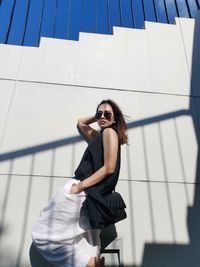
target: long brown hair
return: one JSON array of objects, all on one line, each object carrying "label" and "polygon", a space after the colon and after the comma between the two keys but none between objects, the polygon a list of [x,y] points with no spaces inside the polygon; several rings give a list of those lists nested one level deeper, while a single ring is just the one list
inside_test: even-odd
[{"label": "long brown hair", "polygon": [[106,100],[101,101],[101,102],[97,107],[97,111],[99,107],[99,106],[103,104],[109,104],[112,108],[113,109],[115,122],[114,121],[113,127],[116,131],[117,132],[120,145],[127,144],[128,144],[128,137],[126,133],[127,127],[126,120],[125,122],[124,116],[120,108],[119,107],[113,100],[108,99]]}]

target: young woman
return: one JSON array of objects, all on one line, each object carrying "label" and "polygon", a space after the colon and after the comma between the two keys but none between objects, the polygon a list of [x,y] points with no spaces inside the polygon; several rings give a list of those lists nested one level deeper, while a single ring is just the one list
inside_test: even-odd
[{"label": "young woman", "polygon": [[[89,143],[86,149],[79,165],[75,172],[75,177],[71,178],[48,203],[46,207],[42,210],[41,214],[33,228],[32,235],[34,245],[48,262],[57,267],[99,267],[103,266],[100,256],[100,240],[99,236],[102,229],[106,226],[114,223],[112,213],[106,205],[104,198],[114,190],[117,183],[120,169],[120,145],[127,143],[127,137],[126,132],[127,126],[122,113],[117,104],[111,100],[103,100],[97,107],[95,116],[84,118],[78,120],[78,128]],[[97,121],[100,128],[100,133],[89,125]]]}]

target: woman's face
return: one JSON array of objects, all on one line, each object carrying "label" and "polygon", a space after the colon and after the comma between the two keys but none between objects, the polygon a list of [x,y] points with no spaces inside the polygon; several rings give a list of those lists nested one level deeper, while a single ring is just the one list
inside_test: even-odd
[{"label": "woman's face", "polygon": [[104,129],[104,128],[108,127],[114,123],[114,113],[112,108],[110,104],[104,103],[106,104],[101,104],[98,108],[97,112],[96,116],[97,114],[97,122],[100,127],[100,128]]}]

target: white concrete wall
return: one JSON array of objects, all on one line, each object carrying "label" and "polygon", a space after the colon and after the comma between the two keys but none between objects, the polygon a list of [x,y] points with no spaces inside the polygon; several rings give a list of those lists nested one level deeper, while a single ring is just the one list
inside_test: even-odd
[{"label": "white concrete wall", "polygon": [[103,99],[110,98],[116,101],[130,118],[128,122],[129,145],[122,148],[122,165],[118,189],[126,200],[128,218],[117,224],[119,238],[122,242],[121,252],[124,264],[128,266],[142,266],[145,244],[181,244],[188,245],[190,241],[187,225],[187,207],[193,205],[196,176],[198,146],[193,119],[190,112],[191,102],[199,104],[200,100],[195,96],[200,96],[199,91],[191,98],[192,56],[195,21],[191,19],[176,19],[176,25],[168,25],[148,22],[144,30],[114,28],[114,36],[81,33],[80,42],[42,38],[40,48],[0,45],[0,160],[0,205],[2,232],[0,238],[0,250],[1,262],[5,261],[3,267],[18,266],[22,267],[29,266],[28,252],[31,241],[31,228],[37,217],[41,208],[56,189],[63,185],[68,177],[72,176],[86,145],[78,136],[76,125],[77,118],[94,113],[97,104]]}]

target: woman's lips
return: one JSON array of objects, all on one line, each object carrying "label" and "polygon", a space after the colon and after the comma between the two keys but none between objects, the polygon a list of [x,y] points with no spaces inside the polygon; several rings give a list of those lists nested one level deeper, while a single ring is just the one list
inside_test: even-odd
[{"label": "woman's lips", "polygon": [[102,121],[101,119],[100,124],[105,124],[107,122],[103,120]]}]

